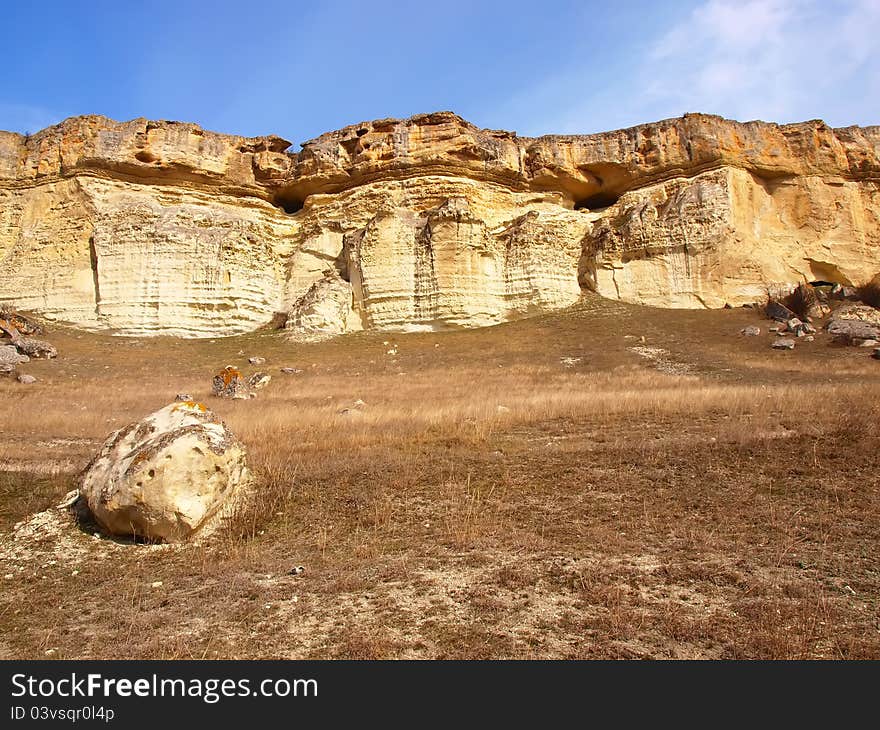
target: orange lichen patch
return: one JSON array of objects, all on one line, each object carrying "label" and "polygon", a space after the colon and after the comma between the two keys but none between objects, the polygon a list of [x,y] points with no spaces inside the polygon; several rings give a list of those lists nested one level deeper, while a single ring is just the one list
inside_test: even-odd
[{"label": "orange lichen patch", "polygon": [[222,378],[224,386],[228,387],[233,381],[238,380],[242,378],[241,372],[236,368],[232,366],[227,366],[217,375]]},{"label": "orange lichen patch", "polygon": [[130,463],[129,470],[137,466],[145,461],[150,458],[150,454],[146,451],[139,451],[135,456]]},{"label": "orange lichen patch", "polygon": [[202,412],[206,412],[206,407],[202,404],[192,400],[184,401],[176,405],[174,409],[175,411],[180,409],[195,410]]}]

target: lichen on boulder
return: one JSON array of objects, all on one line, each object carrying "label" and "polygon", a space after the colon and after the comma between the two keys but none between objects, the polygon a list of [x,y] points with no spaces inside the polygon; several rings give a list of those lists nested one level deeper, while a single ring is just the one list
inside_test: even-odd
[{"label": "lichen on boulder", "polygon": [[189,401],[174,403],[112,434],[80,477],[80,494],[98,524],[107,532],[113,535],[163,542],[179,542],[188,539],[204,528],[248,478],[245,449],[223,423],[201,404]]},{"label": "lichen on boulder", "polygon": [[247,384],[241,372],[233,366],[229,365],[214,376],[212,383],[212,392],[214,396],[234,398],[246,395],[247,391]]}]

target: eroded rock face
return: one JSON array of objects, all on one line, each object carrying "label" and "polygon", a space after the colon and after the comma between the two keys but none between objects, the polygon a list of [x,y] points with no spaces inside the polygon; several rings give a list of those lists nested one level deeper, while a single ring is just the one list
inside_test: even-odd
[{"label": "eroded rock face", "polygon": [[596,135],[525,138],[510,132],[479,129],[449,112],[356,124],[306,142],[297,154],[279,137],[244,138],[207,132],[192,124],[138,120],[120,123],[96,116],[71,119],[30,137],[0,132],[0,299],[51,318],[128,334],[224,335],[254,330],[284,313],[290,336],[311,339],[363,329],[432,329],[485,325],[574,303],[585,288],[628,301],[675,307],[716,307],[746,303],[814,279],[858,287],[880,271],[880,127],[832,129],[820,121],[789,125],[736,122],[698,114]]},{"label": "eroded rock face", "polygon": [[81,476],[80,492],[95,519],[109,534],[169,542],[185,541],[210,520],[248,477],[244,448],[218,419],[202,405],[191,401],[172,404],[116,432],[109,438]]}]

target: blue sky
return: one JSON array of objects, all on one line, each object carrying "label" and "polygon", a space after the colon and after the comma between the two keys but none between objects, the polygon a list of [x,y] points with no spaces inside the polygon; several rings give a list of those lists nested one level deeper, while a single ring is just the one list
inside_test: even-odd
[{"label": "blue sky", "polygon": [[31,133],[71,115],[98,113],[119,120],[143,117],[197,122],[208,129],[245,135],[278,134],[296,143],[353,122],[449,109],[480,126],[515,130],[524,135],[597,132],[699,111],[735,118],[786,122],[822,118],[834,126],[880,124],[880,0],[698,0],[590,2],[499,2],[423,0],[419,2],[275,2],[129,0],[89,1],[5,2],[0,40],[0,129]]}]

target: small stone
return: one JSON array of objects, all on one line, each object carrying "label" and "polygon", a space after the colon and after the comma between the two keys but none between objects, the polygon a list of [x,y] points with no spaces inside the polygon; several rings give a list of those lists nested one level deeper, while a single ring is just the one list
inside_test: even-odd
[{"label": "small stone", "polygon": [[260,365],[266,363],[266,358],[258,356],[254,356],[249,358],[248,362],[253,365]]},{"label": "small stone", "polygon": [[271,380],[271,376],[268,374],[261,371],[250,376],[247,381],[249,387],[255,390],[263,388],[268,385]]},{"label": "small stone", "polygon": [[57,357],[57,349],[48,342],[29,337],[17,337],[12,343],[18,350],[21,353],[32,358],[42,358],[51,359]]},{"label": "small stone", "polygon": [[182,393],[178,393],[175,398],[176,401],[186,402],[193,401],[193,397],[189,394]]},{"label": "small stone", "polygon": [[17,365],[21,363],[29,362],[30,358],[29,357],[18,352],[14,345],[4,345],[0,347],[0,364],[12,366],[12,370]]},{"label": "small stone", "polygon": [[742,335],[747,336],[758,336],[762,333],[760,327],[753,325],[749,325],[740,331]]},{"label": "small stone", "polygon": [[7,580],[12,580],[14,579],[14,575],[12,573],[8,573],[4,575],[4,579]]},{"label": "small stone", "polygon": [[151,583],[151,589],[155,589],[159,588],[163,586],[163,581],[155,581]]},{"label": "small stone", "polygon": [[816,338],[812,335],[807,335],[805,339],[808,342],[813,342],[815,339]]},{"label": "small stone", "polygon": [[43,653],[47,656],[53,656],[58,653],[57,652],[57,648],[51,648],[47,650]]},{"label": "small stone", "polygon": [[502,405],[498,405],[495,410],[499,413],[506,413],[510,412],[510,408],[506,406]]},{"label": "small stone", "polygon": [[765,315],[771,319],[781,322],[786,322],[795,317],[796,314],[779,302],[774,300],[770,300],[765,307]]},{"label": "small stone", "polygon": [[880,360],[880,348],[876,348],[872,354],[872,358],[879,360]]},{"label": "small stone", "polygon": [[303,574],[305,570],[304,566],[299,565],[295,567],[288,571],[289,576],[290,575],[299,575]]},{"label": "small stone", "polygon": [[37,378],[31,375],[27,374],[20,374],[17,379],[19,383],[26,384],[32,384],[37,382]]},{"label": "small stone", "polygon": [[772,343],[772,349],[789,350],[793,350],[795,347],[795,340],[788,338],[779,338]]},{"label": "small stone", "polygon": [[279,370],[283,373],[288,374],[298,374],[303,372],[303,370],[298,368],[292,367],[284,367]]},{"label": "small stone", "polygon": [[880,346],[880,341],[873,339],[868,339],[861,342],[863,343],[859,346],[868,348]]}]

